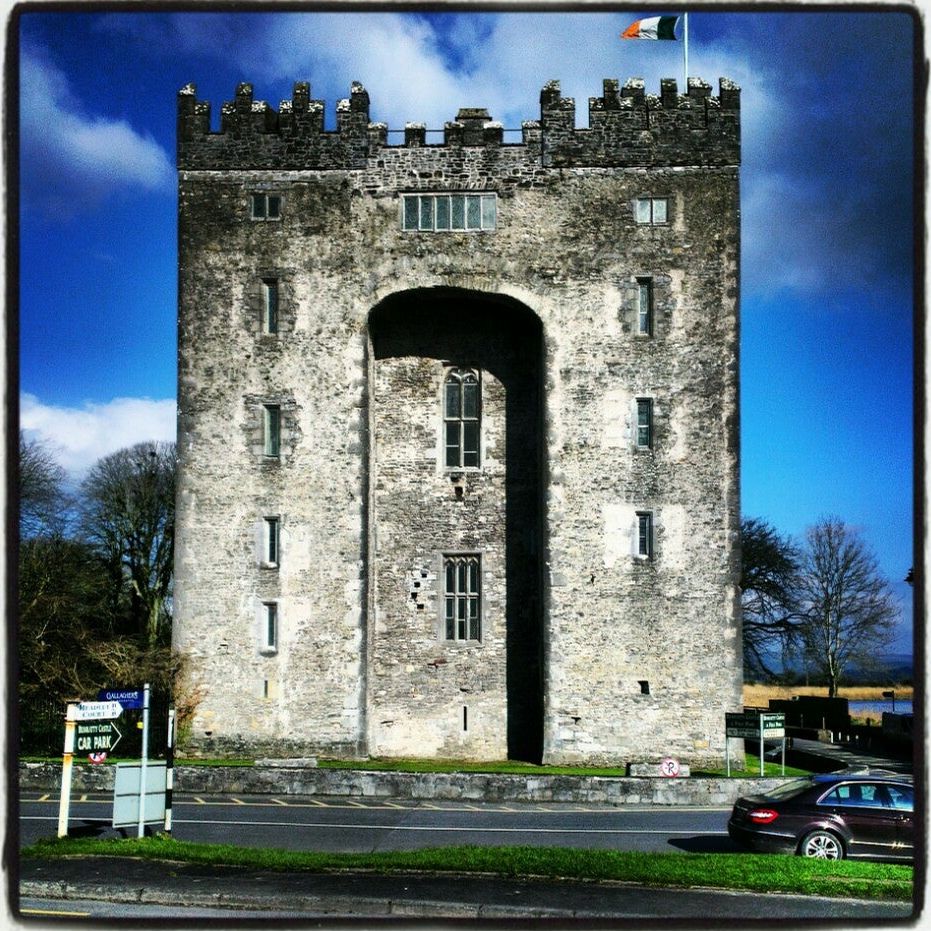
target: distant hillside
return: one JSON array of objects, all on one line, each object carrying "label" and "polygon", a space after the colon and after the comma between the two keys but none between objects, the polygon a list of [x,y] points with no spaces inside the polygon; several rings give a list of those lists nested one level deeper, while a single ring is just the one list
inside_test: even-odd
[{"label": "distant hillside", "polygon": [[[868,669],[861,669],[853,666],[848,669],[843,677],[844,684],[851,685],[887,684],[912,682],[914,674],[913,655],[909,653],[892,653],[877,661],[876,665]],[[790,664],[784,667],[785,672],[794,674],[801,679],[806,673],[803,665]]]}]

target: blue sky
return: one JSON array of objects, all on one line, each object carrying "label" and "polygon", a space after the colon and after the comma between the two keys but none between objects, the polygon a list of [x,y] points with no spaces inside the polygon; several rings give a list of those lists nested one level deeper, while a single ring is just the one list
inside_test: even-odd
[{"label": "blue sky", "polygon": [[[439,128],[463,106],[485,106],[507,129],[539,116],[539,91],[549,79],[560,79],[563,95],[576,97],[579,125],[586,125],[588,96],[600,96],[603,78],[643,77],[648,93],[658,93],[662,76],[682,80],[682,42],[620,41],[619,33],[649,8],[593,13],[310,13],[102,12],[33,11],[12,22],[20,37],[20,407],[22,428],[51,441],[69,472],[78,478],[98,457],[135,441],[173,438],[176,360],[176,204],[174,164],[176,93],[190,81],[212,106],[214,121],[240,81],[253,82],[256,97],[277,107],[298,80],[310,80],[313,97],[325,100],[327,125],[355,79],[371,93],[371,118],[398,130],[411,120]],[[903,618],[894,650],[910,651],[911,592],[901,580],[912,563],[913,455],[913,18],[898,10],[843,12],[800,8],[778,12],[701,12],[690,15],[689,72],[713,84],[726,75],[742,87],[742,493],[744,514],[765,518],[782,532],[798,536],[820,516],[835,515],[861,530],[903,603]]]}]

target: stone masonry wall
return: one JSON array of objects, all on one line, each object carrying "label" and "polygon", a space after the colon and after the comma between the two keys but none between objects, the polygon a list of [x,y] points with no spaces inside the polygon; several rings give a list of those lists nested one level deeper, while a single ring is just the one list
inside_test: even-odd
[{"label": "stone masonry wall", "polygon": [[[524,125],[524,143],[507,146],[484,110],[461,111],[442,146],[424,145],[419,127],[409,125],[404,146],[385,146],[382,126],[368,123],[368,96],[358,85],[341,109],[336,133],[323,133],[306,89],[274,117],[242,86],[217,135],[189,87],[179,97],[180,288],[178,533],[175,636],[206,693],[192,728],[195,745],[234,752],[505,756],[509,706],[534,688],[514,685],[521,643],[540,654],[541,699],[528,702],[545,761],[619,762],[671,754],[693,763],[724,757],[723,712],[741,709],[740,635],[737,594],[738,436],[739,91],[723,79],[718,99],[693,79],[685,97],[664,81],[660,97],[645,96],[636,81],[591,101],[589,129],[576,129],[556,83],[543,89],[540,121]],[[501,378],[483,376],[487,469],[477,481],[490,483],[469,523],[442,516],[455,504],[453,481],[439,468],[441,367],[457,360],[444,353],[380,354],[371,312],[382,307],[398,333],[408,297],[451,295],[467,331],[491,303],[502,326],[527,335],[542,397],[514,419],[500,414],[508,395]],[[439,631],[435,577],[444,551],[462,546],[483,550],[490,608],[487,643],[451,652]],[[402,231],[400,192],[489,191],[497,196],[497,228],[487,233]],[[513,492],[493,486],[509,431],[522,429],[536,442],[530,478]],[[279,281],[281,322],[276,336],[260,332],[261,282]],[[281,520],[281,557],[276,569],[260,564],[262,520],[271,514]],[[262,455],[262,408],[269,403],[282,409],[280,456]],[[653,399],[653,448],[634,448],[634,403],[637,397]],[[652,511],[656,536],[651,560],[633,556],[635,515]],[[637,335],[638,278],[653,282],[653,335]],[[668,223],[637,224],[634,201],[646,197],[668,199]],[[249,196],[258,191],[282,197],[279,220],[250,220]],[[279,603],[280,634],[276,652],[262,649],[262,604]],[[527,635],[508,645],[509,602],[527,603]],[[475,729],[464,741],[462,707],[475,702]],[[427,593],[420,609],[410,587],[424,568]],[[379,424],[396,438],[387,450],[379,444]],[[539,527],[513,550],[520,525]]]}]

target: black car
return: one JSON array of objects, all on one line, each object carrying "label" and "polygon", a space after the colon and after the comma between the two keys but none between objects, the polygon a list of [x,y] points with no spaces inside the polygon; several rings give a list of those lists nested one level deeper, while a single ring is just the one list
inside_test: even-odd
[{"label": "black car", "polygon": [[913,808],[914,790],[912,777],[884,771],[862,773],[835,773],[814,775],[789,782],[767,794],[742,797],[736,801],[727,827],[731,838],[742,845],[758,851],[791,853],[827,859],[862,858],[909,860],[913,858]]}]

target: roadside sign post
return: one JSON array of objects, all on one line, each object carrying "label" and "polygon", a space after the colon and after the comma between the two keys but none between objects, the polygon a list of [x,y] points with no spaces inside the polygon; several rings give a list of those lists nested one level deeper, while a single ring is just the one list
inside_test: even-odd
[{"label": "roadside sign post", "polygon": [[67,705],[60,796],[59,818],[57,832],[58,837],[67,837],[70,803],[70,795],[72,776],[76,718],[78,703],[70,703]]},{"label": "roadside sign post", "polygon": [[168,727],[166,753],[165,798],[165,808],[164,829],[165,833],[170,834],[172,829],[172,803],[173,781],[173,765],[175,716],[175,708],[171,705],[168,712]]},{"label": "roadside sign post", "polygon": [[149,683],[145,683],[143,691],[143,708],[141,764],[139,774],[139,809],[137,831],[137,837],[141,839],[144,835],[145,821],[146,775],[148,748],[149,701],[150,695]]},{"label": "roadside sign post", "polygon": [[752,713],[725,713],[726,737],[726,773],[730,776],[729,740],[732,738],[759,739],[760,775],[764,775],[765,768],[764,759],[764,738],[782,738],[782,775],[785,775],[785,714],[780,712],[766,713],[754,712]]}]

